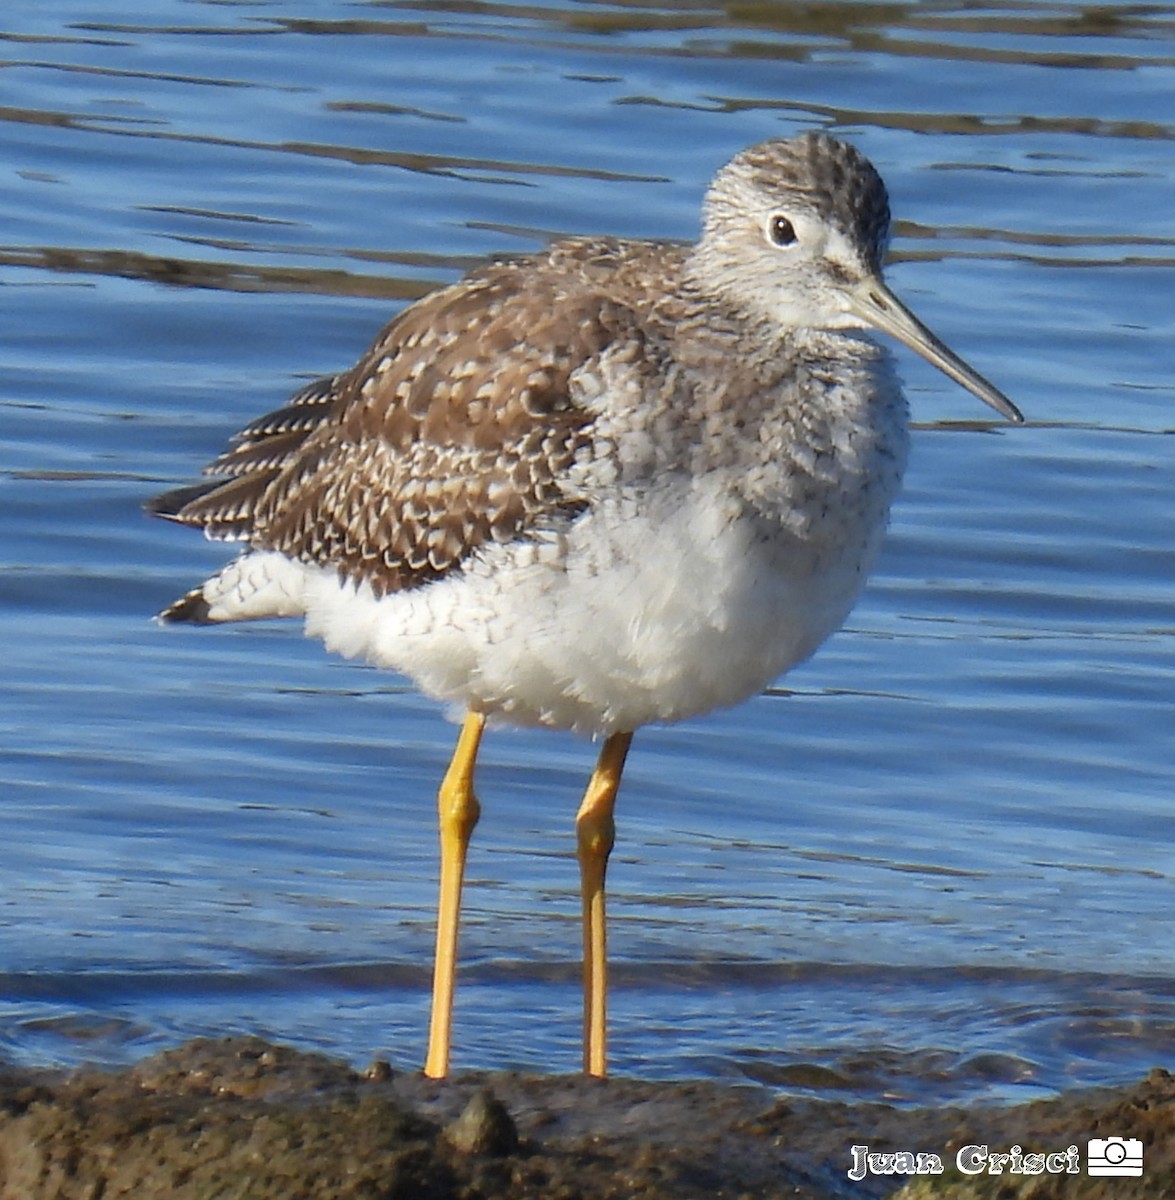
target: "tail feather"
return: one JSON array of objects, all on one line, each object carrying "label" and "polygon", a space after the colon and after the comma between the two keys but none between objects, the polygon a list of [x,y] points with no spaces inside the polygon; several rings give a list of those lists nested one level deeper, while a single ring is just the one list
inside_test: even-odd
[{"label": "tail feather", "polygon": [[159,614],[158,621],[167,624],[183,623],[210,624],[272,618],[305,616],[303,595],[309,568],[297,561],[272,551],[249,551],[227,564],[197,588],[192,589]]},{"label": "tail feather", "polygon": [[204,584],[183,595],[158,614],[157,620],[165,624],[189,623],[198,624],[211,624],[215,622],[211,615],[210,606],[204,594]]}]

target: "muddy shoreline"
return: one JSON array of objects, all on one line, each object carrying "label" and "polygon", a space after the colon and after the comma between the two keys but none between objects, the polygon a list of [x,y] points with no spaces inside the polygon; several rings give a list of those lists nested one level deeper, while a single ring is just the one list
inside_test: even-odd
[{"label": "muddy shoreline", "polygon": [[[163,1200],[568,1200],[791,1197],[801,1200],[942,1197],[1110,1198],[1175,1197],[1175,1077],[1160,1067],[1132,1086],[1078,1092],[1023,1105],[921,1108],[790,1098],[761,1086],[468,1072],[441,1083],[378,1062],[361,1075],[342,1062],[249,1037],[194,1041],[117,1072],[82,1071],[66,1074],[10,1068],[0,1073],[0,1200]],[[1087,1140],[1108,1135],[1140,1140],[1145,1159],[1142,1177],[1093,1178],[1086,1173]],[[966,1175],[956,1168],[956,1154],[966,1145],[1053,1155],[1049,1171]],[[873,1153],[909,1151],[911,1159],[873,1160],[876,1168],[911,1169],[919,1152],[942,1160],[943,1174],[872,1174],[850,1179],[862,1143]],[[1080,1168],[1061,1171],[1061,1151],[1077,1145]]]}]

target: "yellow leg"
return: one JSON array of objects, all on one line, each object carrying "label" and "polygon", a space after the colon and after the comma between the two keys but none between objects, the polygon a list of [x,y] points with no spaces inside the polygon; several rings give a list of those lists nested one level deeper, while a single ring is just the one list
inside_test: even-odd
[{"label": "yellow leg", "polygon": [[481,714],[470,712],[466,716],[453,756],[439,791],[438,802],[441,863],[433,994],[428,1051],[424,1072],[431,1078],[443,1078],[448,1074],[460,904],[467,850],[472,833],[480,815],[480,806],[473,789],[473,775],[485,719]]},{"label": "yellow leg", "polygon": [[606,1073],[606,1006],[607,984],[605,889],[606,866],[614,841],[614,808],[625,760],[632,738],[632,733],[617,733],[606,739],[576,818],[577,848],[580,870],[583,911],[584,978],[584,1025],[583,1030],[584,1072],[602,1078]]}]

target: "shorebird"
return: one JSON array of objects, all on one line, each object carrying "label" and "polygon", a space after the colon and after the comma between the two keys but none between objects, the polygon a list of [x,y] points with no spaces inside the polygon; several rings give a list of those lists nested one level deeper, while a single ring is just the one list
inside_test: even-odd
[{"label": "shorebird", "polygon": [[423,691],[466,714],[439,796],[440,876],[434,983],[426,1074],[447,1075],[460,907],[467,847],[481,809],[474,791],[474,767],[486,720],[572,730],[604,740],[575,822],[583,913],[585,1072],[606,1073],[605,869],[614,838],[614,805],[633,731],[649,723],[677,721],[744,701],[811,654],[846,618],[873,563],[906,462],[908,410],[887,350],[864,331],[877,328],[905,343],[1012,422],[1024,420],[1013,404],[924,327],[881,280],[891,218],[879,173],[854,147],[816,132],[745,148],[716,174],[704,199],[701,237],[692,245],[595,237],[560,240],[541,253],[487,265],[401,311],[353,368],[305,387],[282,408],[247,425],[205,470],[206,481],[158,496],[149,511],[243,546],[239,556],[160,614],[161,621],[211,623],[298,616],[331,650],[409,675]]}]

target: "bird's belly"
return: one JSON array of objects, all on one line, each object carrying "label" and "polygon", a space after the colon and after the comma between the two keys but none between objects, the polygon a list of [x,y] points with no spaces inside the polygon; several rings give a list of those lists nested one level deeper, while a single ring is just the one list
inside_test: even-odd
[{"label": "bird's belly", "polygon": [[322,637],[330,649],[408,674],[429,695],[518,724],[543,725],[598,735],[634,729],[651,722],[677,720],[743,701],[811,653],[847,616],[872,559],[884,515],[838,531],[837,539],[804,541],[782,528],[765,527],[706,492],[680,495],[661,505],[614,503],[579,519],[562,538],[494,546],[460,572],[413,590],[377,598],[365,584],[357,589],[324,570],[306,583],[307,632]]}]

